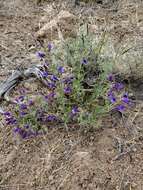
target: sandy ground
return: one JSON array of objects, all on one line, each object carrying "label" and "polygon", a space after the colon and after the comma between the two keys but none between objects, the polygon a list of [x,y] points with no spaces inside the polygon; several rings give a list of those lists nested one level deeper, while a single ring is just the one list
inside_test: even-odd
[{"label": "sandy ground", "polygon": [[[24,141],[13,136],[10,127],[5,127],[0,121],[0,190],[143,190],[143,142],[142,109],[143,111],[142,100],[127,118],[115,118],[109,117],[102,128],[98,129],[80,129],[75,127],[67,132],[63,129],[52,128],[47,135]],[[35,52],[39,45],[35,35],[39,28],[39,20],[46,14],[44,10],[47,9],[51,2],[45,2],[38,6],[35,1],[17,0],[0,0],[0,80],[3,80],[10,75],[11,71],[19,67],[26,67],[31,64],[31,59],[30,55]],[[113,5],[109,4],[99,5],[82,4],[73,8],[73,1],[63,1],[55,2],[55,12],[65,9],[70,11],[79,16],[81,14],[90,20],[88,16],[94,17],[94,21],[99,27],[100,31],[106,22],[111,30],[111,34],[116,42],[127,43],[129,42],[135,44],[140,55],[142,54],[143,36],[143,2],[140,0],[121,0],[114,3]]]}]

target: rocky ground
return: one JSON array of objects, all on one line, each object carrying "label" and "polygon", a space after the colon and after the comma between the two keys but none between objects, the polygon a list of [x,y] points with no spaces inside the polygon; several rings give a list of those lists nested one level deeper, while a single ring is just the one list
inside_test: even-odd
[{"label": "rocky ground", "polygon": [[12,70],[27,67],[32,64],[36,64],[35,52],[40,49],[42,44],[46,44],[51,41],[57,42],[60,38],[65,38],[69,36],[75,36],[79,25],[83,23],[88,23],[90,30],[98,35],[105,29],[110,33],[110,47],[113,53],[126,47],[131,47],[131,51],[121,58],[115,68],[126,76],[134,76],[131,85],[138,102],[136,108],[126,117],[121,118],[109,117],[102,128],[98,129],[79,129],[73,128],[68,132],[63,129],[59,129],[55,128],[51,129],[47,135],[24,141],[13,136],[10,128],[4,126],[0,120],[0,190],[73,190],[135,190],[143,190],[143,134],[142,121],[143,101],[142,80],[143,74],[142,70],[143,42],[143,4],[142,0],[120,0],[112,2],[110,1],[90,3],[81,2],[80,4],[75,6],[73,0],[61,1],[42,1],[40,2],[32,0],[6,0],[0,2],[0,80],[3,81],[11,74]]}]

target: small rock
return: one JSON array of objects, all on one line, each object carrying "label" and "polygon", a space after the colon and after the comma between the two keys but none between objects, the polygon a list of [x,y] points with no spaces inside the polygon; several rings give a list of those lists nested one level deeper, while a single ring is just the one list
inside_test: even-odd
[{"label": "small rock", "polygon": [[69,12],[68,11],[64,11],[62,10],[57,16],[46,24],[36,33],[36,37],[39,38],[44,37],[48,37],[48,39],[53,40],[58,38],[59,37],[58,30],[59,28],[61,32],[64,37],[67,36],[71,36],[76,34],[75,27],[75,25],[77,21],[77,17]]},{"label": "small rock", "polygon": [[35,82],[37,81],[29,80],[25,82],[24,83],[24,88],[34,91],[36,91],[38,88],[38,84]]},{"label": "small rock", "polygon": [[53,181],[54,179],[52,175],[50,175],[49,178],[50,181]]},{"label": "small rock", "polygon": [[38,65],[36,64],[41,64],[40,58],[39,60],[37,56],[35,53],[31,53],[30,55],[29,53],[28,59],[31,64],[36,65],[34,64]]}]

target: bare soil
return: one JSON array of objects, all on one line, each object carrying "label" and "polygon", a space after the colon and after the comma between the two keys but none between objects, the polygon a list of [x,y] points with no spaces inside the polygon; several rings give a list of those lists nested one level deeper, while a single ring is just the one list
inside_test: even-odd
[{"label": "bare soil", "polygon": [[[123,114],[122,118],[116,115],[110,116],[106,120],[101,128],[97,129],[95,123],[95,128],[80,128],[73,126],[68,132],[63,128],[51,128],[46,136],[39,136],[33,139],[29,139],[24,141],[14,136],[10,127],[6,127],[0,120],[0,190],[143,190],[143,128],[142,124],[143,118],[143,103],[142,101],[143,95],[141,86],[143,82],[137,83],[136,81],[133,87],[136,92],[138,88],[138,94],[140,97],[136,106],[127,116]],[[39,30],[39,21],[45,14],[45,9],[50,5],[55,6],[55,14],[63,9],[68,10],[78,16],[82,16],[90,20],[88,16],[94,17],[99,27],[100,31],[105,23],[109,25],[110,31],[116,43],[132,42],[138,47],[137,51],[141,54],[143,32],[143,4],[142,0],[134,1],[135,0],[117,1],[113,3],[97,4],[81,4],[75,7],[73,1],[45,1],[38,5],[35,1],[17,0],[0,0],[0,80],[4,80],[15,69],[22,67],[26,67],[33,63],[30,55],[36,51],[40,46],[34,34]]]}]

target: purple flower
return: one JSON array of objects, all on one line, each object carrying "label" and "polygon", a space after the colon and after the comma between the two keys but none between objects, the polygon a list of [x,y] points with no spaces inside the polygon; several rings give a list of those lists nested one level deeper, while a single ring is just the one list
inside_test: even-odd
[{"label": "purple flower", "polygon": [[57,76],[53,75],[51,75],[51,80],[54,81],[58,81],[59,80]]},{"label": "purple flower", "polygon": [[116,110],[118,110],[120,112],[126,111],[124,110],[126,109],[124,105],[120,104],[122,105],[118,105],[116,108]]},{"label": "purple flower", "polygon": [[19,112],[21,117],[25,117],[23,116],[27,115],[27,112],[21,111]]},{"label": "purple flower", "polygon": [[55,92],[50,92],[52,93],[49,93],[48,97],[49,95],[49,98],[54,98],[56,94]]},{"label": "purple flower", "polygon": [[107,78],[110,82],[113,82],[114,80],[114,75],[110,74],[109,74]]},{"label": "purple flower", "polygon": [[12,116],[11,117],[7,117],[5,120],[7,125],[13,125],[17,124],[17,120]]},{"label": "purple flower", "polygon": [[37,110],[36,115],[37,121],[42,122],[45,120],[45,115],[44,111],[40,110]]},{"label": "purple flower", "polygon": [[49,96],[47,95],[43,97],[45,98],[44,99],[47,101],[49,98]]},{"label": "purple flower", "polygon": [[18,134],[22,137],[20,138],[26,139],[30,137],[36,137],[38,135],[43,134],[37,131],[35,131],[35,132],[30,129],[31,130],[26,130],[19,127],[17,127],[13,129],[13,132],[16,134]]},{"label": "purple flower", "polygon": [[74,115],[78,113],[79,111],[78,107],[77,106],[73,106],[71,113]]},{"label": "purple flower", "polygon": [[87,65],[88,63],[87,59],[85,58],[83,58],[81,63],[84,65]]},{"label": "purple flower", "polygon": [[127,93],[125,93],[122,98],[122,101],[127,104],[129,104],[130,101]]},{"label": "purple flower", "polygon": [[66,84],[71,84],[73,81],[73,77],[68,77],[66,78],[62,81]]},{"label": "purple flower", "polygon": [[4,116],[7,117],[11,117],[11,112],[4,112]]},{"label": "purple flower", "polygon": [[116,102],[116,98],[113,96],[109,96],[109,99],[112,104]]},{"label": "purple flower", "polygon": [[56,93],[54,92],[49,93],[48,95],[44,96],[44,97],[46,101],[49,100],[50,100],[55,97]]},{"label": "purple flower", "polygon": [[18,134],[24,139],[28,137],[28,135],[27,131],[24,131],[26,130],[19,128],[21,127],[16,127],[16,129],[15,127],[13,131],[15,131],[13,132]]},{"label": "purple flower", "polygon": [[65,72],[65,70],[63,66],[59,66],[58,68],[58,72],[61,74]]},{"label": "purple flower", "polygon": [[115,103],[116,102],[116,98],[112,91],[110,90],[108,93],[108,97],[111,103]]},{"label": "purple flower", "polygon": [[25,124],[24,127],[25,129],[29,129],[30,126],[27,124]]},{"label": "purple flower", "polygon": [[20,96],[15,100],[18,102],[23,102],[25,98],[25,96],[23,95],[21,96]]},{"label": "purple flower", "polygon": [[28,102],[28,106],[30,106],[34,105],[34,101],[33,100],[29,100]]},{"label": "purple flower", "polygon": [[71,86],[70,88],[69,86],[64,88],[64,93],[68,95],[72,92]]},{"label": "purple flower", "polygon": [[21,88],[19,91],[20,94],[25,94],[26,93],[26,89],[25,88]]},{"label": "purple flower", "polygon": [[26,110],[27,109],[27,105],[25,104],[21,104],[19,105],[21,110]]},{"label": "purple flower", "polygon": [[48,61],[45,61],[43,65],[46,67],[50,66],[49,65]]},{"label": "purple flower", "polygon": [[49,52],[52,50],[53,46],[51,43],[48,43],[48,47],[47,45],[48,49]]},{"label": "purple flower", "polygon": [[25,129],[20,129],[18,132],[20,136],[24,139],[28,137],[28,135],[27,131],[23,130]]},{"label": "purple flower", "polygon": [[57,117],[54,115],[48,115],[46,118],[47,123],[48,122],[52,122],[57,120]]},{"label": "purple flower", "polygon": [[109,96],[113,95],[113,93],[111,89],[110,89],[107,94]]},{"label": "purple flower", "polygon": [[44,77],[48,77],[48,72],[44,71],[40,73],[42,74],[41,75]]},{"label": "purple flower", "polygon": [[18,133],[20,130],[20,128],[18,127],[14,128],[13,131],[14,133]]},{"label": "purple flower", "polygon": [[124,87],[125,86],[121,83],[115,83],[114,85],[113,83],[112,90],[119,91],[123,89]]},{"label": "purple flower", "polygon": [[19,97],[15,99],[15,103],[18,104],[22,103],[24,101],[25,97],[26,96],[23,95],[19,96]]},{"label": "purple flower", "polygon": [[4,112],[3,115],[4,113],[6,124],[9,125],[13,125],[17,124],[17,121],[15,117],[13,116],[12,116],[11,112]]},{"label": "purple flower", "polygon": [[51,82],[47,83],[47,86],[51,89],[55,89],[56,88],[56,84],[53,82],[49,83]]},{"label": "purple flower", "polygon": [[46,57],[45,56],[45,53],[40,51],[36,53],[37,57],[42,58]]}]

